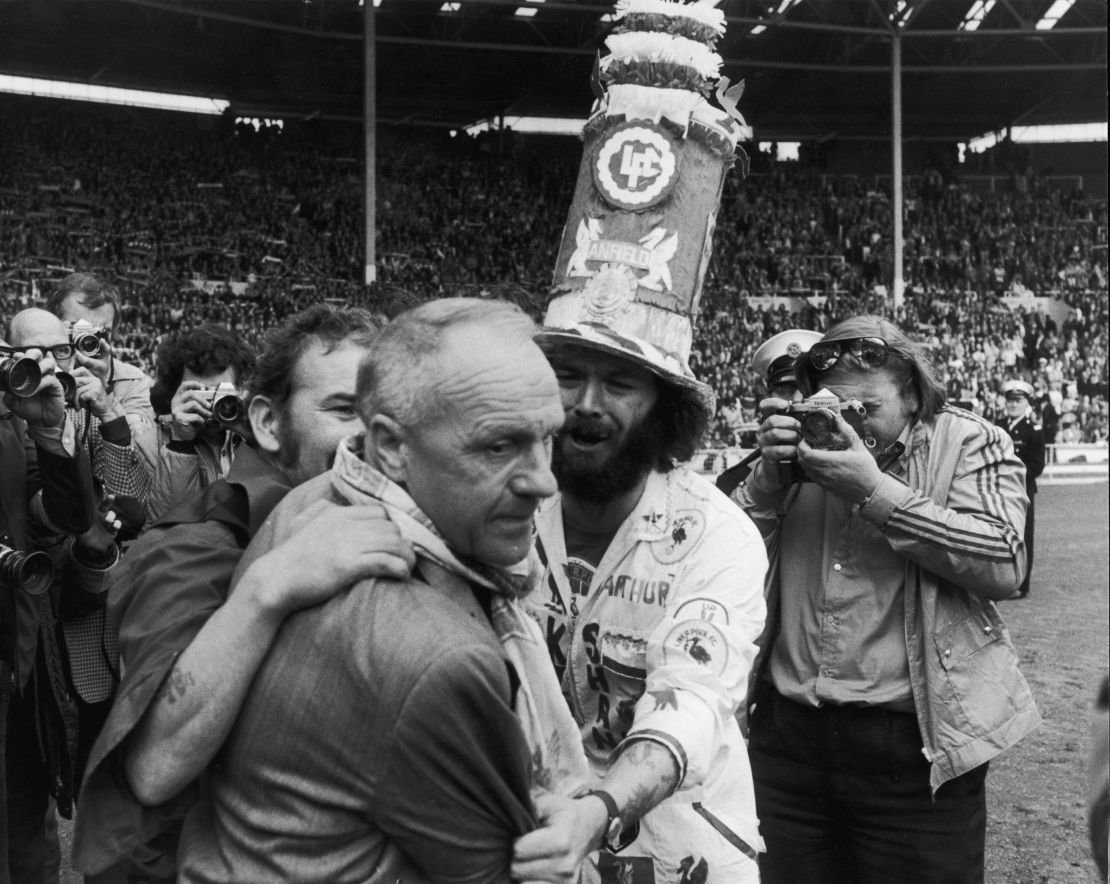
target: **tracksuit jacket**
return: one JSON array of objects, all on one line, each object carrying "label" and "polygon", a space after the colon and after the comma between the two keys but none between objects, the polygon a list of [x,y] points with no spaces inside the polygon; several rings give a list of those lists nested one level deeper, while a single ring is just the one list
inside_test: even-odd
[{"label": "tracksuit jacket", "polygon": [[[1041,720],[1006,627],[995,604],[964,587],[1015,589],[1022,581],[1027,565],[1023,534],[1027,502],[1024,470],[1005,431],[966,411],[945,405],[931,422],[915,424],[903,460],[906,482],[887,474],[860,513],[878,527],[896,552],[906,557],[905,632],[913,700],[926,755],[930,761],[932,789],[990,760],[1036,728]],[[768,583],[768,622],[753,676],[758,679],[777,631],[780,586],[777,565],[778,532],[782,517],[797,496],[795,489],[760,492],[757,472],[732,494],[760,528],[770,551],[771,567]]]}]

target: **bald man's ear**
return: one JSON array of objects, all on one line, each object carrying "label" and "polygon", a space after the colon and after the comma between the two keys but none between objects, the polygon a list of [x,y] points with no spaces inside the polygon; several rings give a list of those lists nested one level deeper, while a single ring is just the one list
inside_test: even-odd
[{"label": "bald man's ear", "polygon": [[408,476],[408,451],[407,438],[404,428],[392,418],[384,414],[379,413],[372,415],[367,423],[366,440],[366,460],[397,485],[406,485]]}]

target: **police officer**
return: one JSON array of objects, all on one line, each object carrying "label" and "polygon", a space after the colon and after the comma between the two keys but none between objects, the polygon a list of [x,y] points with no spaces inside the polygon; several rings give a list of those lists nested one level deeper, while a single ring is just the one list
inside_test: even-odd
[{"label": "police officer", "polygon": [[[802,397],[795,378],[794,366],[798,357],[809,350],[812,344],[821,339],[821,332],[798,329],[789,329],[775,335],[759,346],[753,355],[752,368],[766,383],[767,396],[791,402],[801,401]],[[751,464],[758,455],[758,449],[739,463],[722,472],[716,479],[716,486],[729,496],[751,471]]]},{"label": "police officer", "polygon": [[1022,380],[1011,380],[1004,383],[1002,391],[1005,399],[1005,415],[995,422],[1007,431],[1013,441],[1015,452],[1026,468],[1026,485],[1029,501],[1024,536],[1028,559],[1028,569],[1023,583],[1011,598],[1023,598],[1028,595],[1034,555],[1034,497],[1037,491],[1036,479],[1042,474],[1045,466],[1046,447],[1042,426],[1032,405],[1034,390],[1030,384]]}]

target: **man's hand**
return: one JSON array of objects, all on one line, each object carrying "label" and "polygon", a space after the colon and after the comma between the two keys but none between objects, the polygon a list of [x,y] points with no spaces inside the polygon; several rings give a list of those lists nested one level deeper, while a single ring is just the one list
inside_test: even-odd
[{"label": "man's hand", "polygon": [[260,604],[280,617],[297,610],[321,603],[360,580],[373,577],[406,578],[415,564],[415,557],[410,544],[403,539],[397,526],[386,517],[384,509],[374,505],[345,506],[322,500],[313,504],[297,517],[292,536],[256,561],[243,576],[243,583],[254,588]]},{"label": "man's hand", "polygon": [[64,426],[65,410],[64,392],[61,384],[53,374],[44,374],[37,392],[33,396],[25,398],[16,396],[10,393],[4,393],[3,402],[7,408],[25,421],[30,427],[57,428]]},{"label": "man's hand", "polygon": [[756,441],[760,451],[760,470],[764,483],[777,488],[780,484],[778,464],[798,460],[798,445],[801,440],[799,420],[784,413],[790,404],[785,400],[770,396],[759,403],[759,413],[766,415],[756,433]]},{"label": "man's hand", "polygon": [[814,448],[803,440],[798,447],[799,461],[808,475],[816,484],[850,504],[858,504],[870,495],[878,485],[883,475],[872,453],[864,444],[854,429],[837,413],[838,432],[849,445],[844,450],[824,450]]},{"label": "man's hand", "polygon": [[99,379],[104,388],[108,388],[111,376],[112,360],[111,346],[106,341],[102,340],[100,353],[95,357],[88,356],[75,349],[74,354],[77,368],[72,372],[76,376],[81,369],[87,370],[91,374]]},{"label": "man's hand", "polygon": [[118,407],[115,397],[107,391],[106,386],[100,377],[88,368],[82,366],[73,370],[72,375],[77,383],[76,402],[78,406],[87,408],[98,418],[103,422],[124,413]]},{"label": "man's hand", "polygon": [[197,436],[211,417],[211,392],[198,381],[188,380],[181,383],[171,401],[171,436],[174,441],[191,441]]},{"label": "man's hand", "polygon": [[512,879],[527,882],[554,882],[564,884],[577,881],[579,867],[588,854],[599,847],[608,821],[607,811],[604,802],[599,798],[587,795],[576,799],[548,793],[540,796],[536,801],[536,808],[541,827],[515,841],[511,869]]},{"label": "man's hand", "polygon": [[114,495],[106,495],[99,506],[98,516],[89,530],[75,538],[75,546],[83,559],[94,561],[104,559],[115,544],[116,535],[122,525],[113,508]]}]

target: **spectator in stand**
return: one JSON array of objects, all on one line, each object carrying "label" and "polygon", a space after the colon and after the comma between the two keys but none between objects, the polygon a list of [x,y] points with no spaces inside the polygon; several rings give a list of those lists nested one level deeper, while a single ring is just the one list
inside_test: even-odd
[{"label": "spectator in stand", "polygon": [[[0,143],[0,253],[5,255],[4,287],[30,307],[63,266],[79,266],[114,280],[122,297],[112,350],[149,371],[161,336],[210,322],[229,326],[254,349],[263,331],[311,303],[329,299],[392,314],[447,291],[485,296],[495,279],[540,292],[547,284],[570,187],[577,150],[498,155],[468,138],[425,140],[417,153],[381,143],[378,244],[380,285],[363,288],[359,263],[360,199],[345,161],[361,149],[338,130],[306,143],[296,130],[212,134],[170,115],[7,96],[0,99],[5,138]],[[1046,356],[1082,393],[1103,402],[1107,389],[1107,308],[1106,200],[1037,186],[1025,194],[1003,188],[988,194],[950,174],[938,188],[935,175],[906,182],[905,300],[897,316],[888,303],[892,204],[884,182],[863,176],[814,175],[801,164],[755,162],[756,175],[727,181],[693,349],[700,353],[696,370],[714,385],[719,401],[754,400],[756,380],[746,371],[757,343],[789,327],[824,330],[847,316],[878,312],[896,318],[915,338],[937,336],[945,386],[992,420],[991,394]],[[1037,310],[1010,307],[992,294],[1000,267],[1004,274],[1003,295],[1051,296],[1070,309],[1056,328]],[[756,296],[797,296],[800,309],[792,312],[753,306]],[[982,338],[984,366],[953,352],[974,337]],[[732,434],[725,421],[716,423],[714,445],[729,444]],[[1078,435],[1100,436],[1091,407]],[[393,293],[401,285],[417,296],[407,303]],[[143,137],[119,140],[138,126]]]},{"label": "spectator in stand", "polygon": [[194,329],[182,331],[170,336],[159,348],[156,391],[173,391],[169,414],[160,417],[161,443],[148,506],[148,522],[154,522],[176,502],[199,491],[227,474],[245,432],[245,427],[227,428],[213,418],[212,405],[220,384],[228,385],[228,392],[241,390],[255,365],[255,355],[231,330],[215,324],[206,324]]},{"label": "spectator in stand", "polygon": [[997,424],[1005,429],[1012,439],[1015,453],[1025,466],[1025,478],[1028,503],[1024,532],[1027,560],[1026,574],[1019,588],[1010,598],[1023,598],[1028,595],[1034,558],[1034,504],[1037,487],[1036,480],[1044,471],[1046,451],[1043,430],[1032,405],[1034,394],[1033,388],[1028,382],[1016,380],[1004,383],[1002,392],[1005,398],[1005,417],[998,420]]}]

